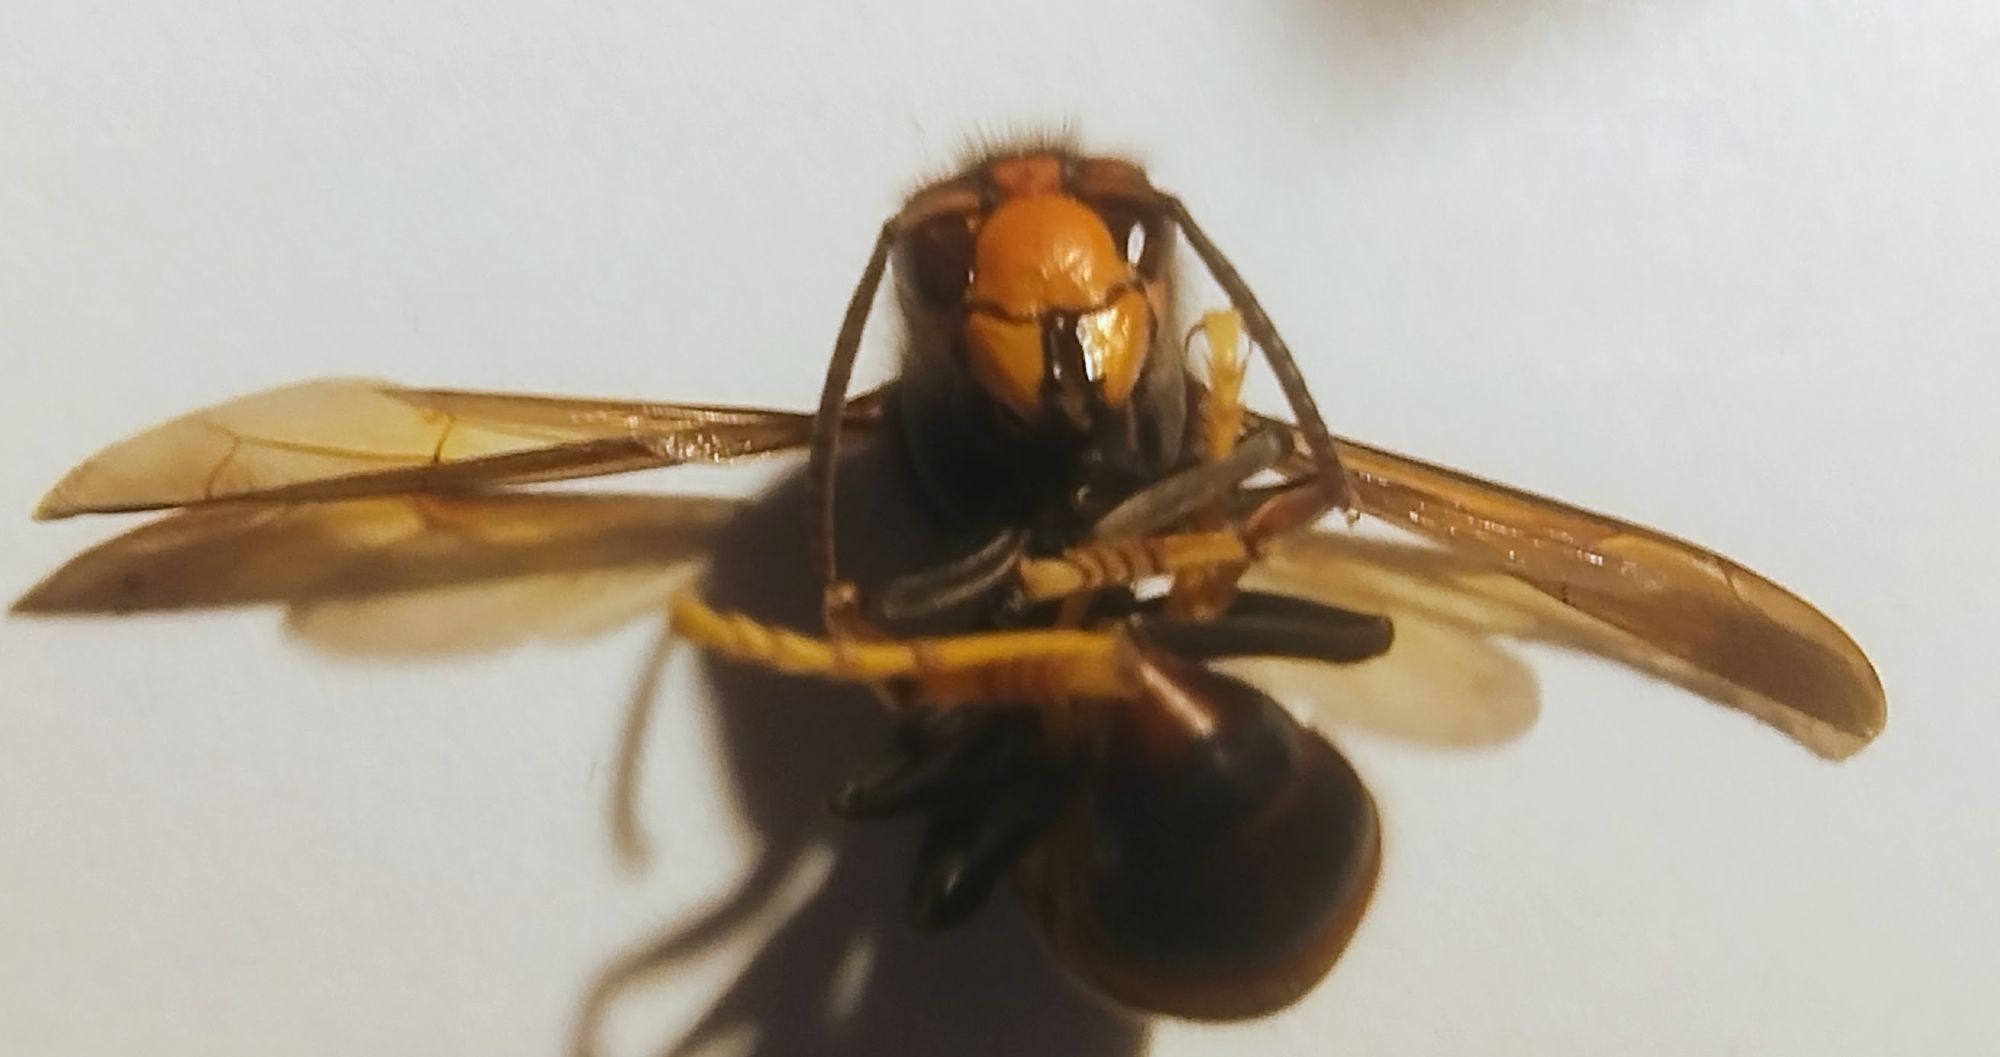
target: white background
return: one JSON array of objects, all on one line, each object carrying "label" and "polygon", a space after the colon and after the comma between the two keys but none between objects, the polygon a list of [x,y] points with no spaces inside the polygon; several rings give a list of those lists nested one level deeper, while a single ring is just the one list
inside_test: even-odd
[{"label": "white background", "polygon": [[[1859,759],[1833,767],[1737,716],[1601,663],[1537,653],[1544,716],[1530,736],[1496,751],[1447,753],[1356,735],[1345,742],[1385,805],[1391,856],[1374,912],[1336,974],[1293,1011],[1247,1027],[1142,1029],[1057,1005],[975,967],[1021,951],[1006,911],[961,937],[882,943],[924,987],[876,986],[869,1025],[783,1053],[978,1053],[993,1023],[1054,1054],[1968,1055],[1997,1052],[2000,707],[1993,680],[1997,429],[1988,421],[2000,324],[2000,7],[1940,0],[1365,0],[776,4],[76,0],[14,6],[0,22],[0,344],[7,443],[1,453],[0,586],[14,593],[113,525],[29,525],[24,513],[59,472],[104,441],[220,397],[314,375],[374,375],[427,384],[806,406],[866,244],[905,187],[950,165],[970,136],[1072,121],[1092,148],[1134,154],[1189,202],[1267,302],[1340,431],[1643,520],[1733,554],[1820,603],[1871,650],[1891,694],[1889,731]],[[0,625],[0,1044],[21,1055],[560,1054],[588,983],[613,955],[730,890],[759,846],[743,778],[693,677],[677,676],[650,739],[644,806],[658,854],[644,873],[616,866],[602,813],[622,704],[650,632],[455,663],[383,666],[328,661],[286,643],[271,613]],[[741,937],[620,994],[605,1032],[611,1054],[671,1046],[814,884],[809,872]],[[800,1037],[798,1002],[836,974],[802,957],[788,996],[753,1004],[723,1042]],[[902,876],[886,868],[832,910],[897,937]]]}]

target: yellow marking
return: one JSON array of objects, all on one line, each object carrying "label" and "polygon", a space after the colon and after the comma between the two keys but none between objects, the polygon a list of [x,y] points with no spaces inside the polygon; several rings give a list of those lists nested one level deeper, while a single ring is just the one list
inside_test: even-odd
[{"label": "yellow marking", "polygon": [[1138,539],[1109,540],[1086,544],[1053,558],[1022,560],[1016,572],[1025,595],[1032,601],[1047,601],[1081,594],[1110,586],[1129,584],[1146,577],[1228,566],[1248,561],[1251,556],[1241,535],[1227,528],[1213,531],[1175,534]]},{"label": "yellow marking", "polygon": [[[692,586],[678,591],[669,605],[674,631],[713,653],[777,671],[844,682],[875,684],[907,680],[916,684],[916,701],[936,707],[996,699],[994,689],[1046,665],[1048,684],[1062,696],[1106,699],[1129,698],[1139,689],[1118,661],[1118,634],[1070,629],[1000,631],[951,636],[881,641],[829,640],[767,625],[745,615],[718,611],[708,606]],[[1038,680],[1025,680],[1030,690]],[[1035,703],[1047,703],[1039,693]]]},{"label": "yellow marking", "polygon": [[[1245,415],[1240,395],[1248,364],[1241,347],[1241,318],[1234,310],[1206,312],[1200,325],[1209,354],[1208,367],[1209,384],[1201,408],[1205,458],[1210,464],[1223,460],[1232,452],[1243,430]],[[1177,571],[1168,594],[1167,611],[1179,619],[1209,619],[1227,608],[1246,565],[1240,561]],[[1196,515],[1191,523],[1197,528],[1218,528],[1223,521],[1220,510],[1208,510]]]},{"label": "yellow marking", "polygon": [[1209,352],[1208,372],[1209,380],[1208,398],[1203,402],[1202,414],[1208,462],[1217,462],[1229,455],[1241,434],[1244,418],[1241,391],[1247,368],[1247,361],[1241,350],[1241,318],[1233,311],[1215,311],[1204,314],[1201,325]]}]

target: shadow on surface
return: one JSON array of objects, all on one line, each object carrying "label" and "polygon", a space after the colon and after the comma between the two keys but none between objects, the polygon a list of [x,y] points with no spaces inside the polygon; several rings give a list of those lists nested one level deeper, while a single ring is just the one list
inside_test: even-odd
[{"label": "shadow on surface", "polygon": [[[821,847],[831,854],[831,867],[799,908],[767,935],[746,968],[682,1039],[653,1053],[702,1052],[726,1039],[748,1038],[750,1054],[891,1057],[904,1054],[1113,1057],[1144,1052],[1149,1030],[1144,1020],[1120,1013],[1081,991],[1051,962],[1011,892],[1003,892],[971,924],[940,934],[918,934],[903,919],[916,835],[911,825],[847,824],[828,815],[826,797],[886,744],[889,720],[868,694],[704,659],[713,718],[740,813],[757,845],[754,864],[723,903],[671,925],[606,966],[585,997],[575,1053],[593,1054],[599,1029],[614,1005],[636,997],[647,981],[672,972],[742,933]],[[803,481],[796,475],[744,511],[713,553],[706,593],[719,606],[799,628],[816,628],[818,598],[806,563]],[[922,534],[925,523],[884,444],[858,445],[841,478],[842,572],[866,585],[945,555],[948,544]]]}]

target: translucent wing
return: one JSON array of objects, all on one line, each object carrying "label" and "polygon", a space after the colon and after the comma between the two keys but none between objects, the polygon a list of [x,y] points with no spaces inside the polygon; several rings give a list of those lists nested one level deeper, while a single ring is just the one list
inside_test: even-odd
[{"label": "translucent wing", "polygon": [[1404,603],[1416,602],[1463,626],[1557,642],[1604,654],[1746,712],[1826,757],[1842,758],[1864,747],[1885,725],[1886,704],[1879,678],[1860,648],[1826,616],[1781,586],[1711,551],[1646,528],[1344,439],[1339,447],[1361,510],[1443,546],[1445,552],[1381,550],[1363,540],[1326,535],[1304,537],[1287,545],[1270,567],[1280,577],[1326,581],[1375,576]]},{"label": "translucent wing", "polygon": [[[361,380],[319,380],[254,394],[183,416],[102,450],[68,473],[41,502],[34,516],[46,519],[86,513],[186,506],[227,499],[316,500],[421,491],[437,492],[581,477],[694,462],[712,463],[805,445],[810,439],[811,415],[773,410],[414,389]],[[849,413],[858,429],[873,421],[873,401],[864,396]]]},{"label": "translucent wing", "polygon": [[1354,582],[1323,563],[1306,578],[1282,576],[1276,566],[1260,566],[1244,578],[1248,586],[1298,595],[1359,611],[1388,616],[1394,624],[1394,643],[1389,654],[1380,660],[1348,665],[1261,658],[1224,661],[1226,670],[1257,685],[1313,725],[1337,730],[1358,729],[1406,742],[1444,748],[1476,748],[1503,744],[1526,734],[1540,716],[1540,690],[1532,668],[1487,632],[1443,619],[1411,601],[1380,590],[1353,590]]},{"label": "translucent wing", "polygon": [[317,646],[347,652],[421,654],[499,647],[533,638],[586,634],[662,608],[669,587],[687,565],[703,557],[739,506],[731,501],[691,497],[530,492],[492,495],[375,497],[319,503],[244,502],[197,507],[140,526],[74,558],[14,604],[15,613],[112,614],[268,604],[287,606],[289,628]]}]

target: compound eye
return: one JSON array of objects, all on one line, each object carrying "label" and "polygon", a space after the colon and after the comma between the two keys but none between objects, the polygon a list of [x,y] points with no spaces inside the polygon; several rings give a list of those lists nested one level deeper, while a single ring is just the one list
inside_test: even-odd
[{"label": "compound eye", "polygon": [[961,303],[970,282],[974,258],[974,218],[966,214],[950,213],[927,219],[905,234],[901,251],[900,270],[904,280],[923,302],[933,307],[952,307]]},{"label": "compound eye", "polygon": [[1093,208],[1101,217],[1123,257],[1143,275],[1149,277],[1157,275],[1165,244],[1165,232],[1157,215],[1125,203],[1113,201],[1093,203]]}]

